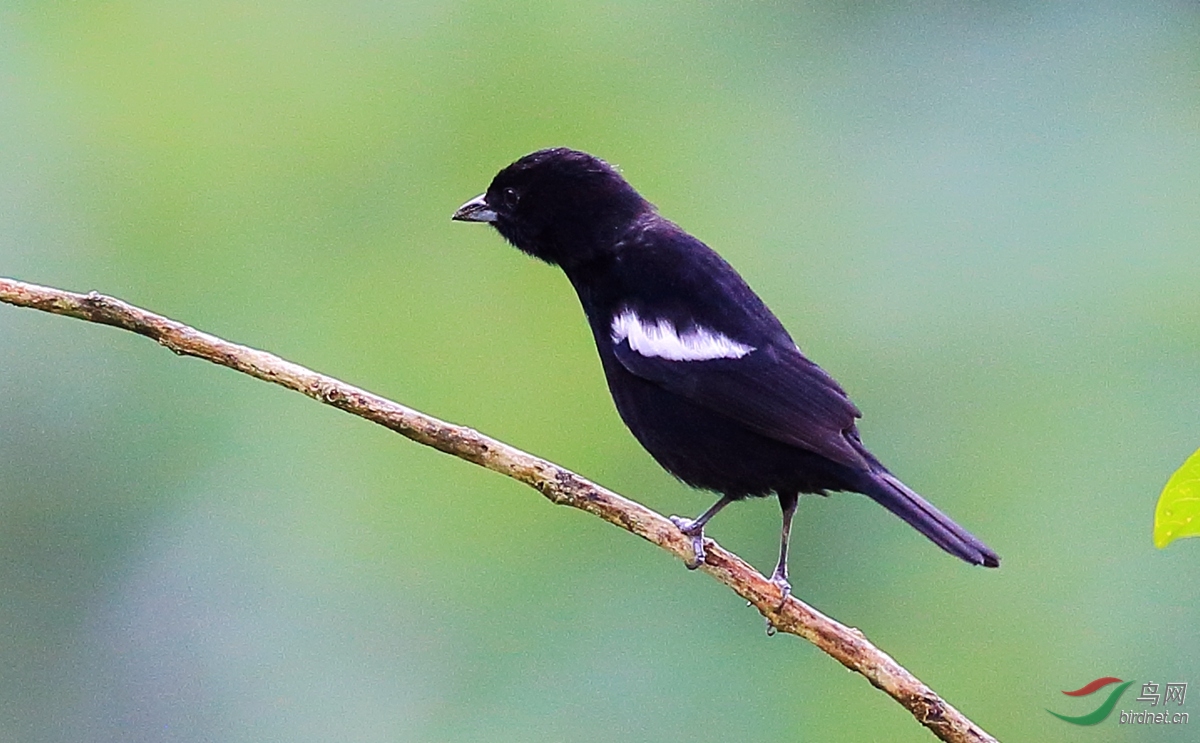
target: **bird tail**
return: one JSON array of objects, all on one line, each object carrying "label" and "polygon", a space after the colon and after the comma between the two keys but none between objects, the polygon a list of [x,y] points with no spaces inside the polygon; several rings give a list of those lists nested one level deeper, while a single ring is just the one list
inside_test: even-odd
[{"label": "bird tail", "polygon": [[868,486],[861,491],[912,526],[945,551],[969,563],[989,567],[998,567],[1000,559],[998,555],[973,535],[964,529],[884,469],[871,472]]}]

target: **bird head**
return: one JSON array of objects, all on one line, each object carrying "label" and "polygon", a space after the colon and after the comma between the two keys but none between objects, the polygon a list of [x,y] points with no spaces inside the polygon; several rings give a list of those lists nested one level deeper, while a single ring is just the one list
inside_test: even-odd
[{"label": "bird head", "polygon": [[647,209],[652,209],[612,166],[600,159],[585,153],[565,148],[539,150],[525,156],[500,171],[485,193],[461,206],[453,215],[454,220],[490,223],[500,234],[521,251],[548,262],[568,268],[612,247],[622,232]]}]

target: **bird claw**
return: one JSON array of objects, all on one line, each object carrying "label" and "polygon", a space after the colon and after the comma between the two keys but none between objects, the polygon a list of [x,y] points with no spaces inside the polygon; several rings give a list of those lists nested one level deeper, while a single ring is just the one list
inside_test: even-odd
[{"label": "bird claw", "polygon": [[780,591],[780,600],[776,608],[777,611],[782,611],[791,595],[791,587],[786,577],[778,575],[776,575],[771,578],[770,582],[776,586]]},{"label": "bird claw", "polygon": [[[776,612],[781,612],[786,604],[791,594],[791,587],[785,575],[781,574],[777,571],[769,581],[780,590],[780,600],[776,607]],[[767,617],[766,622],[766,633],[768,637],[773,636],[777,633],[778,629],[771,619]]]},{"label": "bird claw", "polygon": [[673,515],[668,518],[680,531],[683,535],[691,537],[695,561],[685,562],[685,566],[690,570],[697,570],[705,561],[704,537],[702,526],[697,528],[696,521]]}]

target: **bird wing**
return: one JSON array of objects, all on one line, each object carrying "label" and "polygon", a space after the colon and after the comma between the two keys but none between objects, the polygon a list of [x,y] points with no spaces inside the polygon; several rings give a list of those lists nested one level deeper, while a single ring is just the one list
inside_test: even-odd
[{"label": "bird wing", "polygon": [[773,344],[758,348],[738,358],[716,358],[704,360],[675,360],[640,353],[625,339],[612,345],[617,361],[628,371],[692,402],[734,420],[761,435],[811,451],[855,470],[866,470],[871,466],[850,438],[856,439],[855,420],[861,413],[834,379],[795,348],[783,348]]}]

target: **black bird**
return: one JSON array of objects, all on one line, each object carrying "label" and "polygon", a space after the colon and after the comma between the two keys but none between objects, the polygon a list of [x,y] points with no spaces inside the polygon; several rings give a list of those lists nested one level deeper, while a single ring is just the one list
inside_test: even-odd
[{"label": "black bird", "polygon": [[772,578],[785,598],[789,591],[787,564],[789,533],[799,495],[844,491],[864,493],[922,533],[941,548],[971,564],[998,567],[997,554],[893,476],[862,444],[854,421],[862,415],[836,381],[802,353],[783,326],[734,269],[709,247],[658,213],[610,164],[583,152],[558,147],[531,153],[500,171],[483,194],[457,209],[453,220],[489,223],[519,250],[561,268],[576,291],[590,325],[616,409],[632,433],[659,464],[687,485],[720,493],[720,500],[695,520],[671,517],[684,534],[692,537],[697,566],[704,560],[703,527],[725,505],[749,496],[778,495],[783,517],[779,560]]}]

